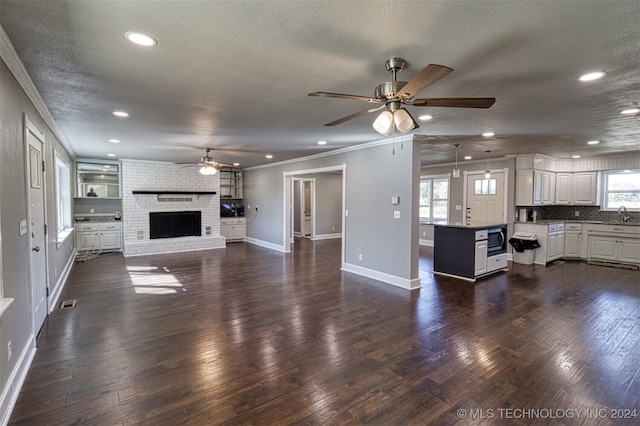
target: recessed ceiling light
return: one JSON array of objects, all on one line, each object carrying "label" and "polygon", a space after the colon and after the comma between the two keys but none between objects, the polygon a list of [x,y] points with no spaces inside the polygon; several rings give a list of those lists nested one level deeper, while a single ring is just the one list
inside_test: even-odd
[{"label": "recessed ceiling light", "polygon": [[620,112],[620,114],[628,115],[632,115],[636,114],[640,112],[640,109],[638,108],[629,108],[631,109],[626,109]]},{"label": "recessed ceiling light", "polygon": [[114,115],[118,117],[129,117],[129,114],[127,112],[123,111],[114,111],[113,114]]},{"label": "recessed ceiling light", "polygon": [[236,166],[240,166],[240,163],[236,162],[232,164],[234,165],[232,166],[238,167]]},{"label": "recessed ceiling light", "polygon": [[593,140],[586,142],[590,145],[595,145],[600,143],[600,141],[596,140]]},{"label": "recessed ceiling light", "polygon": [[465,156],[464,159],[467,160],[471,160],[472,158],[472,156]]},{"label": "recessed ceiling light", "polygon": [[265,155],[265,158],[270,159],[274,158],[273,157],[273,155],[269,154]]},{"label": "recessed ceiling light", "polygon": [[493,132],[486,132],[481,135],[484,137],[491,137],[495,136],[495,133]]},{"label": "recessed ceiling light", "polygon": [[576,159],[581,158],[581,156],[579,155],[572,155],[571,158]]},{"label": "recessed ceiling light", "polygon": [[607,74],[606,73],[602,71],[597,71],[599,72],[593,72],[582,75],[579,79],[579,80],[584,82],[589,81],[591,81],[599,79],[605,76]]},{"label": "recessed ceiling light", "polygon": [[156,46],[158,43],[156,39],[148,35],[138,32],[134,32],[133,31],[125,33],[125,38],[131,42],[141,46],[150,47]]},{"label": "recessed ceiling light", "polygon": [[316,143],[319,145],[327,145],[327,141],[321,141],[323,140],[319,141]]},{"label": "recessed ceiling light", "polygon": [[116,139],[109,139],[109,142],[112,143],[117,144],[121,142],[120,140]]},{"label": "recessed ceiling light", "polygon": [[107,156],[110,157],[114,157],[117,155],[113,153],[108,153]]},{"label": "recessed ceiling light", "polygon": [[424,114],[426,115],[421,115],[417,118],[419,118],[419,120],[424,121],[432,120],[433,118],[433,116]]}]

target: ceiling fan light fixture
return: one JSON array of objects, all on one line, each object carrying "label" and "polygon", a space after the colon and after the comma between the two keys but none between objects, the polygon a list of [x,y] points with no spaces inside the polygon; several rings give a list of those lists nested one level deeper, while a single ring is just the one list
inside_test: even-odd
[{"label": "ceiling fan light fixture", "polygon": [[400,108],[393,113],[394,121],[396,128],[401,132],[399,133],[404,134],[414,129],[415,125],[413,119],[406,109]]},{"label": "ceiling fan light fixture", "polygon": [[391,136],[393,133],[394,115],[389,110],[385,110],[377,117],[373,124],[373,128],[379,133],[386,136]]},{"label": "ceiling fan light fixture", "polygon": [[206,176],[210,175],[214,175],[217,173],[217,169],[214,167],[210,165],[204,165],[199,169],[199,173]]}]

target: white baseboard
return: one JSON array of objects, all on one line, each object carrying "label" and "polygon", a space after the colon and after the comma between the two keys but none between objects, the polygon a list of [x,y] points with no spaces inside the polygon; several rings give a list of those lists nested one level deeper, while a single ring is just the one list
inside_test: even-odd
[{"label": "white baseboard", "polygon": [[246,242],[263,247],[271,249],[277,251],[282,252],[286,252],[285,248],[282,246],[272,243],[261,240],[255,239],[256,238],[247,237]]},{"label": "white baseboard", "polygon": [[419,239],[419,245],[433,247],[434,245],[434,244],[433,240],[421,239]]},{"label": "white baseboard", "polygon": [[67,279],[73,266],[76,254],[76,250],[74,249],[70,258],[65,266],[65,267],[58,279],[52,291],[50,292],[48,301],[49,305],[49,314],[54,310],[57,304],[59,298],[61,294]]},{"label": "white baseboard", "polygon": [[349,272],[370,278],[408,290],[418,289],[421,287],[419,278],[413,279],[408,279],[399,277],[370,269],[347,263],[345,263],[342,268],[343,271]]},{"label": "white baseboard", "polygon": [[0,396],[0,424],[4,425],[8,424],[12,412],[19,395],[22,386],[26,378],[27,374],[36,352],[35,342],[35,335],[31,335],[27,343],[22,351],[14,369],[9,376],[8,380]]},{"label": "white baseboard", "polygon": [[330,234],[320,234],[315,236],[314,241],[317,240],[333,239],[337,239],[342,237],[342,234],[340,233],[334,233]]}]

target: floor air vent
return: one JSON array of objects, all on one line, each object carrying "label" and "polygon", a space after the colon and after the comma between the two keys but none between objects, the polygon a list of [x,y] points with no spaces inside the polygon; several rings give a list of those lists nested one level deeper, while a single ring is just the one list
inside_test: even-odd
[{"label": "floor air vent", "polygon": [[73,300],[66,300],[61,302],[60,307],[61,310],[70,308],[74,308],[76,305],[76,301],[75,299]]}]

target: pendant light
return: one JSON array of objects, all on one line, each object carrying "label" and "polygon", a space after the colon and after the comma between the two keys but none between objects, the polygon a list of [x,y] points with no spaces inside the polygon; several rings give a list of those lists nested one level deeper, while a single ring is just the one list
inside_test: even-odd
[{"label": "pendant light", "polygon": [[487,168],[484,175],[485,179],[490,179],[491,177],[491,172],[489,168],[489,155],[491,151],[492,150],[488,150],[484,151],[487,153]]},{"label": "pendant light", "polygon": [[453,170],[452,175],[454,178],[459,178],[460,174],[460,171],[458,167],[458,147],[461,145],[459,144],[454,144],[455,150],[455,165]]}]

